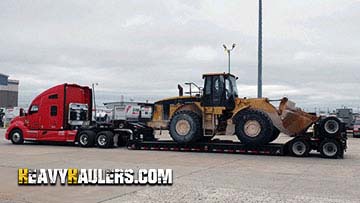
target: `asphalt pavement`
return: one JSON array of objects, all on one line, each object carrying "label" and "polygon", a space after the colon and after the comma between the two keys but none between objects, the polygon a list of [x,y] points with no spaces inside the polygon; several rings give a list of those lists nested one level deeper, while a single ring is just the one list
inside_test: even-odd
[{"label": "asphalt pavement", "polygon": [[[343,159],[324,159],[315,154],[310,157],[302,158],[275,156],[208,153],[183,152],[143,151],[129,150],[125,148],[102,149],[96,148],[81,148],[77,146],[61,145],[49,145],[28,143],[21,145],[14,145],[9,141],[4,139],[4,130],[0,129],[0,202],[107,202],[210,202],[360,202],[360,139],[349,138],[348,143],[349,147]],[[174,180],[172,186],[27,186],[19,186],[17,182],[18,168],[112,168],[133,169],[168,168],[173,169]],[[288,139],[283,135],[281,139]]]}]

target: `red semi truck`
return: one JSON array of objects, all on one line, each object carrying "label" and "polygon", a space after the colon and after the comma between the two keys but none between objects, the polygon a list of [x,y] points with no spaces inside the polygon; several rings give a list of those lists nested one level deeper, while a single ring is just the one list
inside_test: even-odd
[{"label": "red semi truck", "polygon": [[14,143],[21,143],[25,140],[52,141],[74,142],[77,134],[77,127],[86,124],[91,117],[92,101],[91,102],[92,93],[90,88],[71,84],[63,84],[51,88],[38,95],[32,102],[26,115],[22,111],[20,116],[13,119],[6,133],[6,138],[11,140]]},{"label": "red semi truck", "polygon": [[144,128],[139,124],[128,124],[128,129],[114,129],[109,125],[104,124],[98,125],[91,123],[92,113],[92,91],[89,87],[81,86],[74,84],[63,84],[51,88],[38,95],[32,102],[26,114],[22,111],[19,116],[12,120],[6,132],[6,139],[10,140],[15,144],[22,144],[25,140],[30,141],[45,141],[68,142],[77,142],[84,147],[89,147],[95,144],[100,147],[104,148],[109,147],[113,144],[114,136],[117,135],[127,136],[131,135],[133,131],[129,129],[135,128],[139,129]]}]

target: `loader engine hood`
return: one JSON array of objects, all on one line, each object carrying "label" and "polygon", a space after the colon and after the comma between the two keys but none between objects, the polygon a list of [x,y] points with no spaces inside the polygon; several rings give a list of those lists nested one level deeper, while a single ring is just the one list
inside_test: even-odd
[{"label": "loader engine hood", "polygon": [[250,108],[263,111],[269,116],[272,121],[274,126],[284,133],[288,135],[293,136],[303,133],[314,123],[320,118],[315,115],[309,114],[296,107],[294,102],[289,100],[285,97],[280,100],[280,103],[278,109],[271,104],[269,99],[265,98],[255,99],[236,99],[236,106],[242,106],[241,110],[245,108]]}]

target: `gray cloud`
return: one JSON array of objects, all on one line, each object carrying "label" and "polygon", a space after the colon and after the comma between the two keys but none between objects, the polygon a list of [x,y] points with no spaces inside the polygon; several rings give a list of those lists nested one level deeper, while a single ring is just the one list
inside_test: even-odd
[{"label": "gray cloud", "polygon": [[[98,81],[97,91],[98,103],[119,100],[122,94],[128,99],[152,101],[177,94],[176,84],[191,81],[201,84],[201,73],[226,71],[226,56],[221,47],[222,43],[230,44],[234,42],[238,45],[232,54],[232,70],[239,78],[238,83],[241,96],[256,97],[257,63],[257,1],[250,0],[226,1],[64,1],[14,1],[2,0],[0,4],[0,71],[20,80],[20,103],[25,106],[36,94],[53,85],[66,82],[87,85]],[[360,94],[356,88],[359,84],[360,43],[357,39],[360,33],[360,28],[356,21],[360,16],[360,2],[356,0],[310,1],[300,1],[270,0],[264,2],[264,95],[273,98],[287,96],[305,108],[335,108],[343,105],[355,107],[359,106]]]}]

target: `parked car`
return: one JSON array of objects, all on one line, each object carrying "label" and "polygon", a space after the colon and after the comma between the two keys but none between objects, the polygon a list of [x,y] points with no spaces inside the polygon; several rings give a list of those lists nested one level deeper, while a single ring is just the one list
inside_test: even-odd
[{"label": "parked car", "polygon": [[356,137],[360,138],[360,118],[359,118],[355,119],[355,120],[353,128],[353,136]]}]

